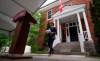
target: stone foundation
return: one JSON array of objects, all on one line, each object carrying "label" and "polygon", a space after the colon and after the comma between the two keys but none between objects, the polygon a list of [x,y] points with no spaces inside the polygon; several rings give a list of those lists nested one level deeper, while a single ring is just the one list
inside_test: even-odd
[{"label": "stone foundation", "polygon": [[88,52],[90,56],[91,55],[96,55],[96,52],[94,43],[91,41],[85,41],[84,44],[85,52]]}]

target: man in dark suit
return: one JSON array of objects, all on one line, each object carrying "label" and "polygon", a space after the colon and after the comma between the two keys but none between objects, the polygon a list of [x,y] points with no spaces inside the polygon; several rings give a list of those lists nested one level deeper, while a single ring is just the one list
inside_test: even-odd
[{"label": "man in dark suit", "polygon": [[55,34],[57,33],[56,30],[55,26],[54,28],[54,23],[51,23],[50,26],[49,30],[51,31],[48,33],[48,41],[49,53],[49,57],[52,53],[53,55],[54,50],[53,49],[53,42],[55,38]]}]

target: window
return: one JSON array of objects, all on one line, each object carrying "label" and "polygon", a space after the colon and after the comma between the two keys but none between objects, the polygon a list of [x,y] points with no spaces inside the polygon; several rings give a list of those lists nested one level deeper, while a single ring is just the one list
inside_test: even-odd
[{"label": "window", "polygon": [[50,11],[52,10],[48,11],[47,15],[48,14],[47,18],[48,16],[48,19],[51,19],[52,15],[52,11]]},{"label": "window", "polygon": [[76,24],[76,22],[73,22],[73,26],[77,25]]},{"label": "window", "polygon": [[72,23],[69,23],[69,26],[72,26]]}]

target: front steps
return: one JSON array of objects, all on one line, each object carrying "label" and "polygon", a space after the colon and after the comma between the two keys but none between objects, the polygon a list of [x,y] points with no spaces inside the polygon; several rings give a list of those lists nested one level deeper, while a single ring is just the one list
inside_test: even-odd
[{"label": "front steps", "polygon": [[58,54],[71,55],[86,55],[88,53],[83,53],[81,52],[80,43],[78,42],[67,42],[63,43],[58,43],[54,48],[54,54]]},{"label": "front steps", "polygon": [[54,54],[66,55],[83,55],[90,56],[88,52],[60,52],[54,51]]}]

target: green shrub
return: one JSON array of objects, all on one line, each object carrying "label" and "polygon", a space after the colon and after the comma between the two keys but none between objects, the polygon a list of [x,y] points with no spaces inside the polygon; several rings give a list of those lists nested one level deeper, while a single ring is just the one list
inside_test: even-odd
[{"label": "green shrub", "polygon": [[8,40],[8,36],[7,36],[0,32],[0,46],[5,46],[7,44]]},{"label": "green shrub", "polygon": [[96,37],[98,37],[98,40],[95,46],[96,48],[97,53],[100,55],[100,0],[92,0],[92,3],[90,3],[90,8],[91,18],[94,25],[94,32]]}]

